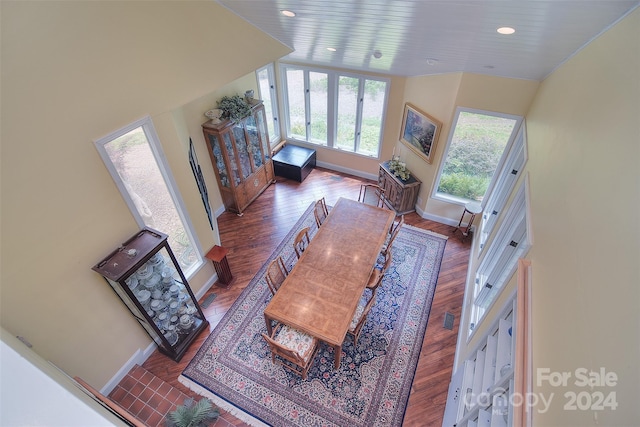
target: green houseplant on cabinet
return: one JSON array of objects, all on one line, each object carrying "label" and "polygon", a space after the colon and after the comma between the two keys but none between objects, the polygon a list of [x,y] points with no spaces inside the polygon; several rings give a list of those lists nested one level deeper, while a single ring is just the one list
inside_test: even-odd
[{"label": "green houseplant on cabinet", "polygon": [[224,96],[217,102],[218,108],[223,111],[223,117],[229,119],[233,122],[238,122],[247,117],[251,114],[251,106],[242,98],[238,95],[231,96]]}]

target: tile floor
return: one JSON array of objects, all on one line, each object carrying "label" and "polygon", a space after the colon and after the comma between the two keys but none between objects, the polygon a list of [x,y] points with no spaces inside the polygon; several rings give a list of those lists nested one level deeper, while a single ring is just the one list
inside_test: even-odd
[{"label": "tile floor", "polygon": [[[126,410],[137,419],[150,427],[164,427],[166,415],[184,402],[189,396],[165,382],[138,365],[133,368],[112,391],[108,397]],[[221,410],[221,415],[211,427],[232,427],[239,424],[232,424],[233,416],[227,421],[228,414]],[[191,397],[198,399],[201,397],[195,394]]]}]

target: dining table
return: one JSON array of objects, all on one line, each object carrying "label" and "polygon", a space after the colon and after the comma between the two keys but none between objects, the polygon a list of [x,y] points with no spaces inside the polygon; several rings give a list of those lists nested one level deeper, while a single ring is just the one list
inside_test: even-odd
[{"label": "dining table", "polygon": [[335,351],[334,367],[339,369],[342,345],[351,322],[395,217],[396,212],[345,198],[340,198],[311,240],[308,246],[297,261],[276,293],[265,308],[264,315],[268,333],[272,335],[272,321],[286,324],[314,337],[333,347]]}]

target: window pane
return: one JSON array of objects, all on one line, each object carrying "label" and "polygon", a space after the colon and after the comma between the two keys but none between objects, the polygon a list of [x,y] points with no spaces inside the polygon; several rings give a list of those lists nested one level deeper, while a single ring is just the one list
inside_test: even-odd
[{"label": "window pane", "polygon": [[310,98],[310,114],[311,118],[310,137],[310,142],[316,143],[322,145],[327,145],[327,103],[328,81],[328,77],[326,73],[309,72]]},{"label": "window pane", "polygon": [[441,175],[437,191],[442,194],[453,196],[468,201],[482,201],[494,173],[517,122],[513,119],[470,112],[460,111]]},{"label": "window pane", "polygon": [[307,140],[306,133],[305,103],[304,76],[303,70],[296,70],[288,68],[286,70],[288,105],[289,128],[288,131],[289,136],[301,140]]},{"label": "window pane", "polygon": [[187,270],[198,262],[195,246],[186,232],[164,178],[158,166],[143,127],[139,127],[127,133],[104,144],[106,152],[118,174],[145,225],[160,231],[168,235],[169,244],[176,256],[183,270]]},{"label": "window pane", "polygon": [[336,146],[339,148],[350,151],[355,151],[355,142],[356,120],[358,95],[359,79],[349,77],[339,76],[338,99],[337,137]]},{"label": "window pane", "polygon": [[386,83],[381,81],[366,80],[365,83],[361,130],[359,146],[357,152],[366,155],[377,156],[381,137],[382,123],[382,119],[384,111],[386,88]]},{"label": "window pane", "polygon": [[274,109],[275,102],[274,97],[275,91],[272,90],[274,84],[270,78],[269,70],[265,67],[258,71],[258,76],[259,92],[264,106],[267,119],[266,123],[267,123],[268,134],[272,140],[277,140],[279,135],[279,130],[276,125],[277,121],[277,115]]}]

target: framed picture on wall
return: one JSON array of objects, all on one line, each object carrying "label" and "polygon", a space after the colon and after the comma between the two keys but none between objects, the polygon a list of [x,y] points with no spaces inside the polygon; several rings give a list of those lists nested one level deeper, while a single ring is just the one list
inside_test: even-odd
[{"label": "framed picture on wall", "polygon": [[440,129],[442,125],[437,120],[406,102],[405,106],[400,137],[400,141],[403,143],[427,162],[432,164],[433,156]]}]

